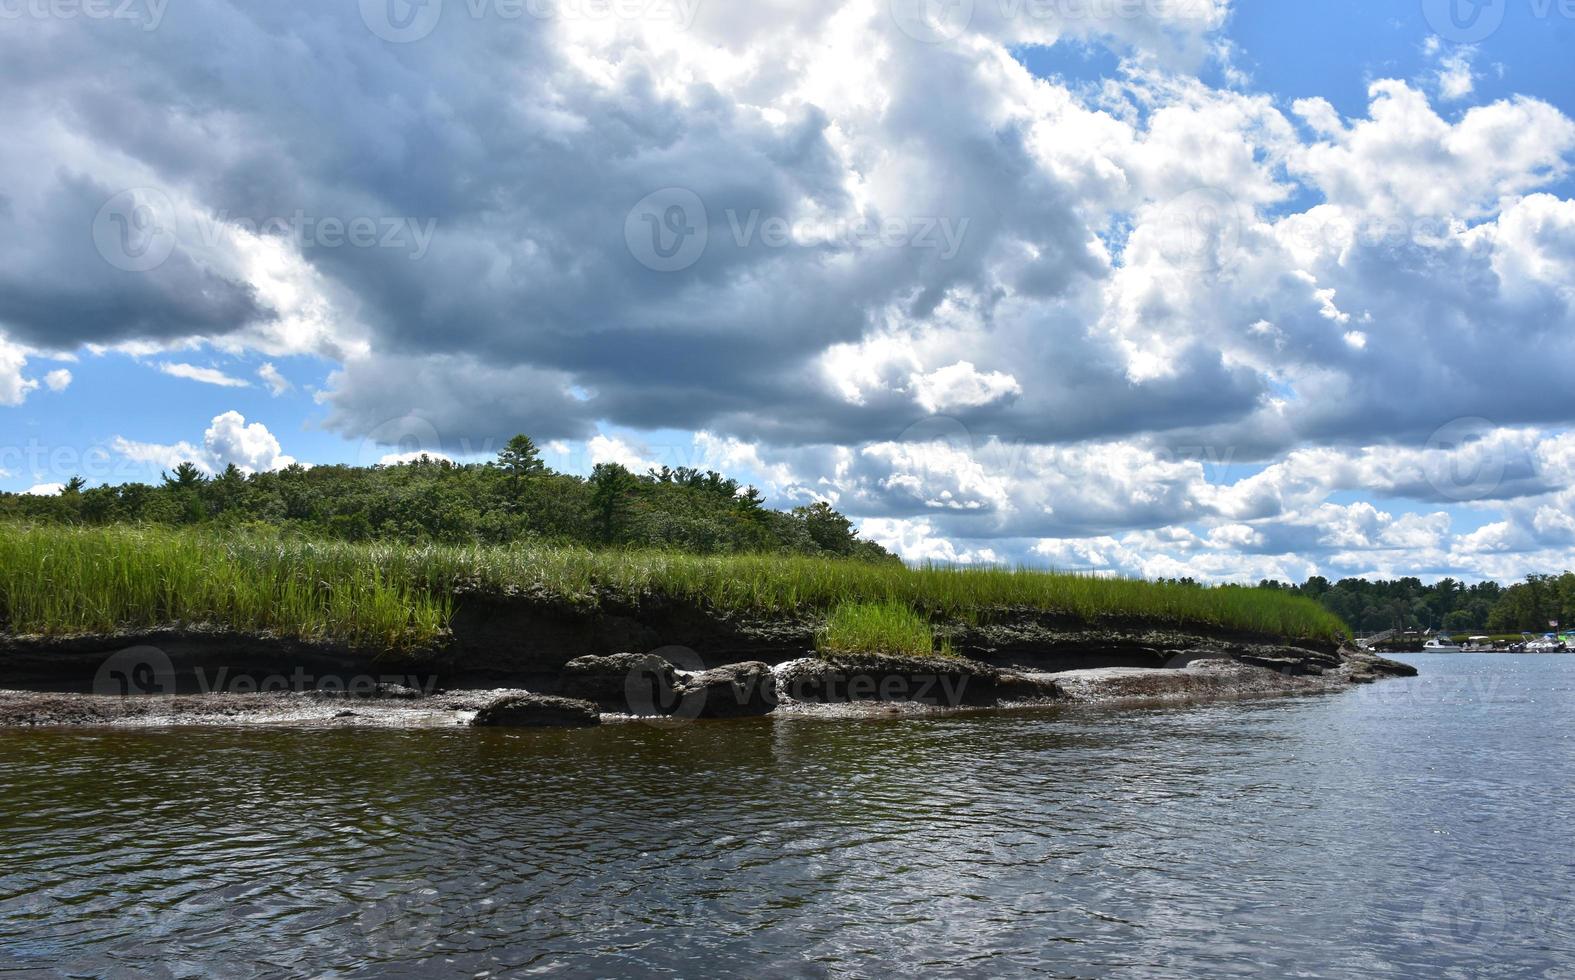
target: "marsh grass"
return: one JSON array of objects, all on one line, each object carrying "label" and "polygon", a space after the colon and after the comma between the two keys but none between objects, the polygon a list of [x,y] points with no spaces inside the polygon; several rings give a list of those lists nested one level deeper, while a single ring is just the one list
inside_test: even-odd
[{"label": "marsh grass", "polygon": [[953,655],[950,646],[945,641],[937,652],[933,626],[907,606],[896,602],[881,602],[845,602],[836,606],[828,613],[824,627],[817,633],[816,646],[821,655],[848,654],[877,654],[928,657]]},{"label": "marsh grass", "polygon": [[543,596],[592,607],[609,595],[632,601],[658,595],[701,603],[730,614],[822,616],[846,603],[902,606],[926,621],[983,621],[1004,611],[1028,610],[1063,616],[1093,625],[1106,622],[1217,628],[1292,638],[1336,640],[1349,635],[1344,623],[1311,600],[1270,590],[1198,587],[1125,579],[998,568],[921,567],[770,555],[710,557],[663,552],[593,551],[577,548],[359,544],[311,541],[267,530],[228,533],[144,527],[75,528],[0,524],[0,624],[13,633],[68,634],[173,625],[214,625],[243,631],[400,649],[433,643],[444,631],[454,604],[471,594]]},{"label": "marsh grass", "polygon": [[445,629],[452,607],[448,595],[419,588],[380,549],[322,545],[267,536],[254,538],[132,528],[83,530],[9,527],[0,528],[0,620],[11,632],[46,634],[98,633],[137,628],[215,626],[251,633],[397,650],[429,643]]}]

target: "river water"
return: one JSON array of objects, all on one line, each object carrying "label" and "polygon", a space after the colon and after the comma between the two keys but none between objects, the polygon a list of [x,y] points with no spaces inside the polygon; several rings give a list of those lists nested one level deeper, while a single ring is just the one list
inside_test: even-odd
[{"label": "river water", "polygon": [[913,972],[978,977],[1028,973],[1072,977],[1260,974],[1356,977],[1575,976],[1575,657],[1416,655],[1422,677],[1329,695],[1139,710],[1063,709],[896,720],[759,720],[660,726],[635,723],[571,732],[190,730],[0,732],[0,970],[85,976],[462,975],[882,976]]}]

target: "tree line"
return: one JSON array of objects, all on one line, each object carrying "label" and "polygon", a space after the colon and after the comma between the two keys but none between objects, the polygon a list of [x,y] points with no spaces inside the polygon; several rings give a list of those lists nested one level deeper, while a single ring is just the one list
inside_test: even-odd
[{"label": "tree line", "polygon": [[1315,599],[1358,632],[1434,629],[1454,633],[1481,632],[1492,634],[1548,631],[1555,622],[1562,628],[1575,627],[1575,574],[1567,571],[1560,575],[1530,575],[1525,581],[1507,586],[1488,581],[1468,585],[1450,577],[1429,586],[1414,577],[1377,581],[1349,578],[1333,582],[1317,575],[1298,586],[1268,579],[1259,583],[1259,587],[1282,590]]},{"label": "tree line", "polygon": [[850,520],[823,501],[783,512],[766,507],[759,491],[714,471],[664,467],[640,475],[617,463],[598,463],[588,478],[556,472],[545,466],[533,441],[522,435],[511,440],[494,461],[466,465],[426,456],[405,464],[367,467],[293,465],[279,471],[247,474],[232,465],[213,477],[191,462],[183,462],[156,484],[130,483],[89,488],[75,477],[55,496],[0,494],[0,518],[84,524],[141,523],[232,526],[268,525],[334,539],[497,544],[525,541],[559,545],[665,548],[700,554],[762,552],[886,561],[899,560],[875,542],[860,539]]}]

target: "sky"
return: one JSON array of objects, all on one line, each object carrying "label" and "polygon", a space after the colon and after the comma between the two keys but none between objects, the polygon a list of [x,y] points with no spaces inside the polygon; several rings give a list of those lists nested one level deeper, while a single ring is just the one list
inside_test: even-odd
[{"label": "sky", "polygon": [[999,563],[1224,582],[1350,575],[1508,580],[1575,567],[1575,0],[581,0],[12,0],[0,9],[0,376],[0,490],[48,493],[75,474],[94,484],[152,480],[184,459],[206,468],[395,462],[416,453],[486,460],[515,432],[532,434],[556,468],[582,473],[598,462],[713,467],[759,486],[779,508],[826,499],[906,560]]}]

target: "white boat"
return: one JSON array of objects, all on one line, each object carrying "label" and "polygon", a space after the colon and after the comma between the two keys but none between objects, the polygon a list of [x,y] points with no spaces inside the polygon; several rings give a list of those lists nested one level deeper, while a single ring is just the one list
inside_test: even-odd
[{"label": "white boat", "polygon": [[1559,653],[1564,652],[1564,645],[1555,637],[1550,634],[1538,640],[1533,641],[1527,644],[1526,653]]},{"label": "white boat", "polygon": [[1437,637],[1431,638],[1424,643],[1423,652],[1448,653],[1459,653],[1463,649],[1445,634]]}]

